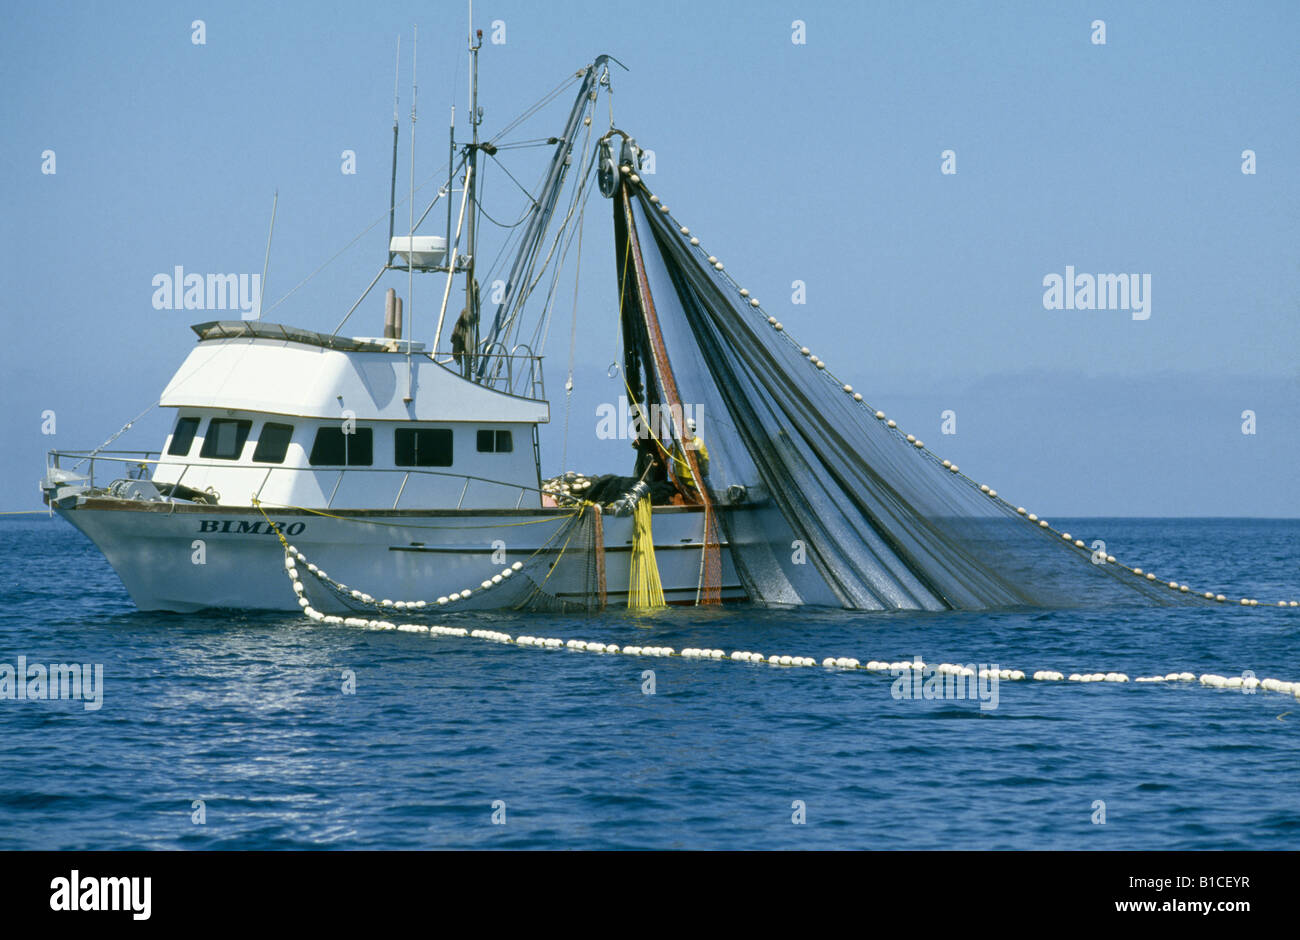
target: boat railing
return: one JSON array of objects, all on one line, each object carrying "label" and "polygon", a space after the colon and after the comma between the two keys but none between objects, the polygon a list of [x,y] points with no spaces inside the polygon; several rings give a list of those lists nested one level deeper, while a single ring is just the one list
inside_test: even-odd
[{"label": "boat railing", "polygon": [[[134,480],[147,479],[147,468],[152,463],[156,463],[161,455],[159,451],[113,450],[106,449],[86,451],[51,451],[47,453],[46,469],[63,469],[87,478],[90,486],[94,486],[96,460],[111,462],[116,466],[125,465],[126,478]],[[69,468],[63,465],[63,460],[76,460]],[[82,465],[89,463],[84,473],[80,473]]]},{"label": "boat railing", "polygon": [[542,356],[535,354],[528,344],[522,342],[509,350],[499,341],[484,346],[479,356],[488,357],[492,360],[480,383],[488,387],[537,400],[545,400],[545,390],[542,366]]},{"label": "boat railing", "polygon": [[[412,477],[438,478],[463,481],[455,507],[433,506],[420,508],[463,508],[471,485],[477,483],[504,488],[517,494],[513,508],[521,508],[528,494],[542,494],[537,486],[491,479],[474,475],[425,468],[339,467],[194,463],[173,458],[163,461],[157,451],[49,451],[47,455],[47,480],[51,469],[68,469],[65,464],[74,460],[77,468],[88,463],[85,472],[78,472],[79,481],[92,490],[104,488],[95,481],[97,465],[109,464],[113,469],[109,471],[100,466],[101,477],[111,474],[114,480],[125,478],[133,480],[151,480],[150,468],[163,465],[183,468],[177,478],[164,484],[172,494],[183,490],[186,476],[192,468],[217,469],[264,470],[253,498],[261,499],[274,474],[309,472],[323,475],[337,473],[324,506],[300,507],[331,509],[346,476],[385,474],[391,479],[399,478],[391,508],[397,509]],[[220,494],[209,488],[204,491],[221,505]],[[378,509],[384,506],[378,503],[364,508]]]}]

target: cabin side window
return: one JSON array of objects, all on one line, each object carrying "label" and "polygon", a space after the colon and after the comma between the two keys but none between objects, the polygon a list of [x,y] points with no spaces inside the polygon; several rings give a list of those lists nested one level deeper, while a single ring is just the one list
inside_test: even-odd
[{"label": "cabin side window", "polygon": [[281,423],[268,422],[263,425],[252,459],[254,462],[269,463],[280,463],[284,461],[293,432],[293,426]]},{"label": "cabin side window", "polygon": [[394,462],[396,466],[435,467],[447,467],[453,464],[453,432],[449,429],[427,429],[397,428],[394,433]]},{"label": "cabin side window", "polygon": [[513,451],[512,432],[508,430],[478,430],[477,435],[477,451],[481,453],[509,453]]},{"label": "cabin side window", "polygon": [[188,456],[200,423],[200,418],[191,416],[185,416],[178,419],[167,451],[168,455]]},{"label": "cabin side window", "polygon": [[212,418],[209,423],[200,453],[200,457],[207,458],[233,460],[239,459],[252,426],[252,420]]},{"label": "cabin side window", "polygon": [[373,429],[357,427],[350,433],[346,433],[339,427],[321,427],[317,431],[309,457],[309,465],[356,466],[371,466],[373,462]]}]

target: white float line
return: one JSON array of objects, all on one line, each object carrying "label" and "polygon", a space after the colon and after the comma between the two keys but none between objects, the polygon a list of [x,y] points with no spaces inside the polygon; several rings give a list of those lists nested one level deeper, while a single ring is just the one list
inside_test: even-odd
[{"label": "white float line", "polygon": [[[342,597],[368,605],[380,610],[404,611],[409,610],[423,610],[432,606],[443,607],[471,597],[474,591],[469,588],[430,600],[396,601],[389,599],[376,599],[371,595],[352,588],[331,578],[319,567],[308,562],[305,556],[292,545],[285,545],[285,570],[304,610],[310,609],[304,586],[298,574],[297,564],[302,563],[315,578],[329,587]],[[524,567],[523,562],[516,561],[480,583],[478,591],[487,591],[509,579]]]},{"label": "white float line", "polygon": [[[813,657],[758,653],[753,651],[732,651],[710,648],[684,648],[680,652],[668,646],[622,646],[592,641],[523,635],[515,637],[499,631],[407,623],[399,624],[384,620],[326,615],[312,608],[297,573],[294,554],[286,553],[285,569],[305,615],[314,621],[335,625],[473,639],[525,647],[635,656],[743,662],[780,667],[814,667],[819,662]],[[1197,676],[1190,672],[1138,677],[1132,681],[1127,674],[1117,672],[1073,673],[1068,676],[1053,670],[1037,670],[1029,678],[1036,681],[1171,683],[1197,681],[1205,687],[1278,692],[1300,698],[1300,683],[1240,676],[1228,677],[1208,673]],[[1024,681],[1028,676],[1021,670],[984,668],[977,671],[970,666],[944,663],[932,668],[920,660],[904,661],[868,660],[865,664],[853,657],[826,657],[819,664],[827,669],[854,670],[896,675],[933,668],[936,674],[1004,681]],[[329,579],[312,565],[312,573],[319,578]]]}]

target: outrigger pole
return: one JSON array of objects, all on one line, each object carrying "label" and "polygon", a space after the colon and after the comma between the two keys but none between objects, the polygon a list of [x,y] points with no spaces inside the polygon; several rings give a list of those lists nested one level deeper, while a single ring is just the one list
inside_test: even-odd
[{"label": "outrigger pole", "polygon": [[[603,69],[609,61],[618,62],[610,56],[602,54],[586,69],[562,136],[555,139],[556,147],[544,182],[526,228],[495,314],[491,329],[483,349],[491,349],[498,338],[507,320],[507,314],[530,270],[553,213],[569,164],[573,142],[583,114],[598,83]],[[482,355],[476,373],[477,378],[481,380],[485,373],[490,356]],[[474,144],[475,149],[486,148],[492,144]]]}]

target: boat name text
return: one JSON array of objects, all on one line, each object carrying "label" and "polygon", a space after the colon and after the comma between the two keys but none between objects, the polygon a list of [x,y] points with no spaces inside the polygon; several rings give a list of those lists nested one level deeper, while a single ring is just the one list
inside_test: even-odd
[{"label": "boat name text", "polygon": [[[237,520],[201,520],[199,526],[199,533],[249,534],[268,535],[275,535],[276,527],[263,521],[252,522]],[[296,522],[292,523],[276,523],[283,534],[290,536],[295,536],[301,533],[305,528],[305,522]]]}]

